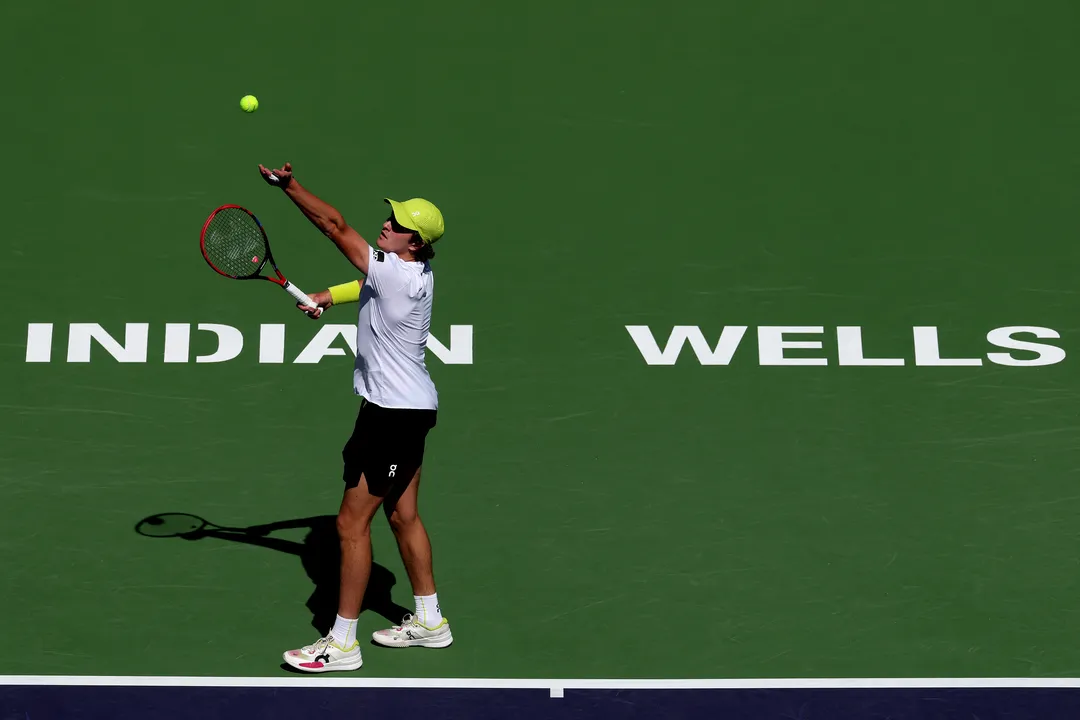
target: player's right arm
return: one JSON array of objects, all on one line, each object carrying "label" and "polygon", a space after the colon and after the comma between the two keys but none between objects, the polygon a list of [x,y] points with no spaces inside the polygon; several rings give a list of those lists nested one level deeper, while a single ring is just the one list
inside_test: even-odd
[{"label": "player's right arm", "polygon": [[359,301],[360,296],[364,283],[364,278],[331,287],[326,290],[308,295],[311,299],[318,306],[318,310],[297,302],[297,308],[314,318],[320,317],[325,310],[334,305],[346,304]]},{"label": "player's right arm", "polygon": [[285,163],[284,168],[271,170],[259,164],[260,172],[268,184],[282,188],[285,193],[313,224],[336,245],[340,252],[358,269],[367,276],[371,247],[357,231],[349,226],[339,211],[300,185],[293,175],[291,163]]}]

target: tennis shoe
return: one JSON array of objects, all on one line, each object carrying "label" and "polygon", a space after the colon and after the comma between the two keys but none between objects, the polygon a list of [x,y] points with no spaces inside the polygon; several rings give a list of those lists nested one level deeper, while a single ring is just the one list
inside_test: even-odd
[{"label": "tennis shoe", "polygon": [[445,648],[452,644],[453,640],[448,620],[445,616],[437,627],[428,627],[420,623],[418,619],[412,614],[407,614],[401,625],[395,626],[388,629],[377,631],[372,635],[374,642],[387,647],[416,647]]},{"label": "tennis shoe", "polygon": [[359,669],[363,663],[359,642],[354,640],[351,648],[346,649],[337,644],[331,634],[311,644],[298,649],[286,651],[283,655],[284,662],[301,671],[317,673],[335,671],[349,671]]}]

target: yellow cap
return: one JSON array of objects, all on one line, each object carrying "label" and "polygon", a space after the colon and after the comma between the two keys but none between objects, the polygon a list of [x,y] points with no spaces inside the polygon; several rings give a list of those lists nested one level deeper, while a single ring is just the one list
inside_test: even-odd
[{"label": "yellow cap", "polygon": [[401,225],[418,233],[423,241],[428,244],[434,243],[444,234],[444,222],[442,214],[434,204],[422,198],[415,198],[400,202],[384,197],[384,201],[391,205],[395,219]]}]

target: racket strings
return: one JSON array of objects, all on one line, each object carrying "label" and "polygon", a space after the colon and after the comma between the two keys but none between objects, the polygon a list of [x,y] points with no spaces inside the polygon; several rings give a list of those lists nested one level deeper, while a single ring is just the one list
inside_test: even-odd
[{"label": "racket strings", "polygon": [[264,262],[267,248],[264,234],[253,217],[243,210],[235,208],[225,208],[215,214],[207,227],[205,237],[205,248],[208,259],[219,271],[234,277],[247,277],[257,274]]}]

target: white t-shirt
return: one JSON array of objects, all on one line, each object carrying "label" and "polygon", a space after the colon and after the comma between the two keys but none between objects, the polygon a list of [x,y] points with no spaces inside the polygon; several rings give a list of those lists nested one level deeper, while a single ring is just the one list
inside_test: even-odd
[{"label": "white t-shirt", "polygon": [[371,247],[367,277],[361,292],[356,342],[357,354],[354,366],[354,392],[379,406],[391,408],[438,409],[437,391],[425,365],[425,352],[429,331],[433,300],[433,274],[428,262],[404,262],[396,255]]}]

